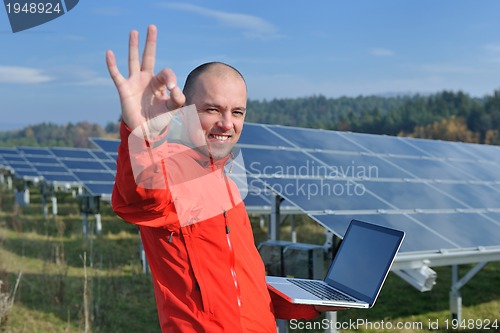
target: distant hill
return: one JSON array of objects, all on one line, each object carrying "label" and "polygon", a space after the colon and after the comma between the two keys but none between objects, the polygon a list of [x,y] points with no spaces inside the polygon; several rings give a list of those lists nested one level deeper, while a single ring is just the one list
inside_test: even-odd
[{"label": "distant hill", "polygon": [[[474,98],[462,92],[453,92],[445,91],[434,94],[389,96],[368,96],[329,98],[322,95],[299,98],[248,101],[246,121],[252,122],[355,132],[404,136],[492,144],[500,145],[500,89],[491,95],[480,98]],[[89,137],[101,137],[118,138],[119,123],[109,123],[104,127],[86,122],[81,122],[75,124],[59,125],[48,123],[29,126],[21,130],[0,132],[0,146],[66,146],[83,148],[90,146]]]},{"label": "distant hill", "polygon": [[93,124],[86,122],[81,122],[74,124],[70,123],[65,125],[59,125],[51,123],[45,123],[28,126],[20,130],[0,132],[0,146],[12,147],[15,146],[51,146],[66,147],[89,148],[91,144],[88,139],[90,137],[101,137],[118,138],[118,123],[108,123],[105,128],[97,124]]},{"label": "distant hill", "polygon": [[318,96],[290,99],[275,99],[268,101],[249,101],[247,109],[247,120],[252,122],[284,125],[366,133],[407,136],[435,139],[493,144],[500,144],[500,90],[482,98],[474,98],[462,92],[453,92],[445,91],[434,94],[393,96],[368,96],[332,98]]}]

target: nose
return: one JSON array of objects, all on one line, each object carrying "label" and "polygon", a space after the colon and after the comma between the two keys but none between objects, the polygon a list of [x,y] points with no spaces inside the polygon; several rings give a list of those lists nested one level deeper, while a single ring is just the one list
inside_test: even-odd
[{"label": "nose", "polygon": [[232,129],[234,126],[233,119],[232,121],[232,116],[231,112],[226,112],[222,113],[220,118],[217,124],[217,126],[225,131]]}]

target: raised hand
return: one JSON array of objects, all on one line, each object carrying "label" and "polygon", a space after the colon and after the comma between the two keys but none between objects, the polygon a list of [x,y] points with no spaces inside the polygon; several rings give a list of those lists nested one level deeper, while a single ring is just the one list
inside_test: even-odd
[{"label": "raised hand", "polygon": [[145,46],[142,59],[142,65],[139,56],[139,40],[137,31],[131,31],[129,39],[129,55],[128,59],[129,73],[128,78],[123,77],[118,69],[113,51],[108,50],[106,54],[106,60],[108,69],[111,77],[119,93],[123,120],[132,130],[149,120],[166,112],[171,111],[183,106],[185,102],[185,96],[177,85],[175,73],[170,69],[164,69],[155,76],[154,71],[156,48],[157,30],[154,25],[150,25],[148,28]]}]

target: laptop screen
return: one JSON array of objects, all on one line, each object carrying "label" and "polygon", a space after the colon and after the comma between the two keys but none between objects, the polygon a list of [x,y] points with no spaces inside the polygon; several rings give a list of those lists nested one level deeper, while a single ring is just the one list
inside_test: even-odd
[{"label": "laptop screen", "polygon": [[347,231],[326,277],[325,282],[370,304],[374,302],[391,266],[394,257],[399,249],[404,233],[400,231],[362,222],[353,219]]}]

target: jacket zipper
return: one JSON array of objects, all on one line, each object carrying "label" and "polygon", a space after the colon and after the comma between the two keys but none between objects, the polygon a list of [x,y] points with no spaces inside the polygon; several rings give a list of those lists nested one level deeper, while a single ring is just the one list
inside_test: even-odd
[{"label": "jacket zipper", "polygon": [[169,244],[172,243],[173,239],[174,234],[175,236],[175,231],[172,231],[168,239],[168,242]]},{"label": "jacket zipper", "polygon": [[237,297],[237,302],[239,307],[241,307],[242,306],[241,301],[241,293],[235,268],[235,257],[230,235],[230,229],[227,220],[227,213],[224,209],[223,213],[225,221],[226,237],[230,254],[230,268],[231,274],[236,291]]}]

